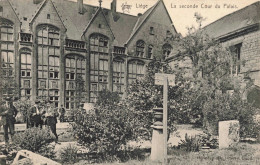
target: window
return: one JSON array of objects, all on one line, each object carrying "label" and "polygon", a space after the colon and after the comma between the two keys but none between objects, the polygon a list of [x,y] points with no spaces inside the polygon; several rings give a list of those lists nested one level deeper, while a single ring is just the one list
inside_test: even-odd
[{"label": "window", "polygon": [[[60,78],[59,69],[60,71],[60,43],[60,34],[59,29],[53,26],[49,25],[41,25],[37,27],[37,48],[38,46],[37,57],[38,55],[37,61],[38,67],[37,65],[38,75],[38,98],[45,99],[51,99],[48,97],[53,97],[53,89],[58,90],[59,86],[58,86]],[[59,100],[59,96],[55,96],[58,98],[53,100],[55,102]]]},{"label": "window", "polygon": [[[66,56],[66,93],[65,99],[66,109],[72,109],[76,107],[73,105],[78,105],[81,99],[84,99],[84,97],[79,96],[80,94],[77,87],[80,86],[84,86],[84,84],[86,80],[86,61],[84,57],[80,55],[75,54],[71,54]],[[80,85],[77,85],[77,83],[81,83]],[[81,81],[79,82],[79,80],[83,80]]]},{"label": "window", "polygon": [[233,58],[231,66],[232,66],[232,74],[235,74],[236,75],[240,73],[241,71],[241,51],[242,43],[238,43],[240,44],[237,44],[233,46],[230,47],[230,48]]},{"label": "window", "polygon": [[144,55],[145,49],[145,42],[141,40],[139,40],[138,42],[137,40],[136,49],[136,56],[141,57],[145,56]]},{"label": "window", "polygon": [[31,50],[26,48],[25,48],[21,50],[21,76],[24,77],[31,77]]},{"label": "window", "polygon": [[166,38],[171,38],[171,33],[168,29],[166,32]]},{"label": "window", "polygon": [[[23,48],[19,51],[21,52],[20,55],[21,63],[20,61],[21,71],[21,80],[20,78],[21,84],[21,96],[24,97],[26,96],[28,99],[28,96],[30,96],[31,83],[30,85],[31,78],[31,69],[32,65],[31,54],[31,50],[27,48]],[[25,92],[22,91],[25,90]]]},{"label": "window", "polygon": [[[3,74],[7,81],[6,82],[10,81],[14,81],[14,63],[15,59],[14,52],[14,47],[13,28],[13,24],[10,20],[4,19],[6,18],[1,17],[0,24],[0,61],[1,59],[0,65],[1,63],[0,68]],[[0,92],[4,95],[8,94],[12,95],[13,93],[14,88],[11,84],[11,86],[7,85],[10,86],[6,89],[0,89]],[[0,10],[3,11],[3,7],[2,9],[0,5]],[[1,12],[0,12],[1,15],[3,13]]]},{"label": "window", "polygon": [[149,34],[154,35],[154,27],[150,27],[150,31]]},{"label": "window", "polygon": [[91,86],[96,86],[95,90],[92,90],[95,88],[90,88],[90,102],[94,102],[96,97],[97,97],[97,92],[107,88],[108,84],[108,70],[109,66],[108,61],[109,57],[108,56],[108,49],[109,41],[108,37],[105,36],[100,34],[92,34],[90,37],[90,76]]},{"label": "window", "polygon": [[23,17],[23,20],[26,21],[27,21],[27,17]]},{"label": "window", "polygon": [[141,61],[133,60],[135,61],[130,61],[128,65],[128,81],[130,85],[131,83],[136,81],[136,79],[142,78],[144,75],[144,63],[145,62]]},{"label": "window", "polygon": [[148,46],[148,51],[147,58],[151,59],[152,57],[153,59],[153,46],[151,45]]},{"label": "window", "polygon": [[47,14],[47,19],[50,19],[50,14]]},{"label": "window", "polygon": [[172,46],[169,44],[164,44],[162,48],[163,52],[163,59],[167,58],[167,56],[168,58],[172,50]]},{"label": "window", "polygon": [[122,95],[124,91],[123,91],[125,87],[125,80],[124,82],[125,74],[125,64],[124,60],[120,58],[116,58],[115,60],[114,58],[113,65],[113,90],[114,92],[118,92],[121,96]]}]

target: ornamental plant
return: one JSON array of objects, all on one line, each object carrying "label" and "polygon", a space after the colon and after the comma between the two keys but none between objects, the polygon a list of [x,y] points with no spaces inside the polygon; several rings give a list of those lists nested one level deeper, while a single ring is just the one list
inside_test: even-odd
[{"label": "ornamental plant", "polygon": [[53,134],[51,133],[49,129],[46,128],[42,129],[34,127],[32,128],[26,129],[24,132],[16,133],[13,138],[13,144],[17,149],[18,150],[24,149],[27,150],[34,152],[46,157],[50,158],[54,158],[55,155],[54,150],[54,145],[51,145],[52,142],[54,142],[55,138]]}]

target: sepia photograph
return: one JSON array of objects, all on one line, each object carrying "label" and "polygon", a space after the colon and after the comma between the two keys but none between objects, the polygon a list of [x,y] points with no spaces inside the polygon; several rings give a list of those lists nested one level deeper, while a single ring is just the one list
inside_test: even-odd
[{"label": "sepia photograph", "polygon": [[255,0],[0,0],[0,165],[136,165],[260,165],[260,0]]}]

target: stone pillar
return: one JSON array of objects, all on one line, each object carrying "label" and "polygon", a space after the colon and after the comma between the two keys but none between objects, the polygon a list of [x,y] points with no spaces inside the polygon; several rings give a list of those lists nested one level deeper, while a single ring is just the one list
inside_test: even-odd
[{"label": "stone pillar", "polygon": [[6,165],[6,156],[4,155],[0,155],[0,164],[2,165]]},{"label": "stone pillar", "polygon": [[154,119],[155,121],[151,127],[153,128],[152,139],[151,157],[151,160],[154,161],[158,161],[163,162],[164,155],[163,136],[163,121],[162,123],[163,117],[163,108],[154,108]]},{"label": "stone pillar", "polygon": [[235,120],[232,120],[228,121],[220,121],[219,124],[219,147],[220,149],[225,148],[227,148],[239,142],[239,121]]}]

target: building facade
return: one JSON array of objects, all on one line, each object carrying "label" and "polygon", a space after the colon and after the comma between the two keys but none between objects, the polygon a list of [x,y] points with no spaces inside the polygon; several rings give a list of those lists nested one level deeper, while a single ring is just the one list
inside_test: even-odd
[{"label": "building facade", "polygon": [[[260,2],[257,2],[230,14],[223,17],[208,25],[203,28],[204,32],[212,38],[218,39],[224,47],[229,48],[234,56],[232,61],[231,75],[241,79],[241,86],[244,91],[244,99],[247,99],[260,109]],[[180,64],[182,67],[191,65],[190,59],[185,59],[187,60]],[[177,63],[174,56],[168,58],[173,67]],[[253,80],[253,85],[249,87],[244,86],[249,79]]]},{"label": "building facade", "polygon": [[158,2],[144,13],[136,16],[116,12],[117,1],[113,0],[111,4],[111,9],[106,9],[101,6],[92,6],[84,4],[82,0],[78,0],[74,2],[67,0],[0,0],[0,41],[1,69],[4,73],[6,77],[12,78],[18,84],[20,97],[25,97],[32,100],[39,99],[48,99],[55,102],[56,108],[63,104],[67,110],[76,108],[79,94],[83,85],[86,89],[82,96],[84,102],[95,102],[98,92],[104,89],[117,92],[123,97],[128,85],[144,75],[146,71],[145,66],[157,55],[166,58],[172,50],[172,46],[168,40],[169,36],[176,34],[172,21],[162,0],[158,0]]}]

